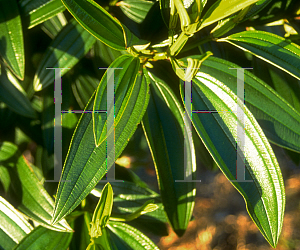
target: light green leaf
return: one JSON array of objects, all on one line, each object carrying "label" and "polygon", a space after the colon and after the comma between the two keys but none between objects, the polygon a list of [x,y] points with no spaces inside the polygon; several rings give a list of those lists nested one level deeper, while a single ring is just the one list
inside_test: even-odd
[{"label": "light green leaf", "polygon": [[147,213],[149,213],[155,211],[158,207],[158,205],[154,204],[153,205],[154,200],[148,200],[139,208],[130,214],[116,216],[110,217],[110,220],[115,221],[131,221]]},{"label": "light green leaf", "polygon": [[[106,140],[104,136],[102,142],[98,147],[95,146],[92,113],[83,113],[74,133],[66,160],[61,178],[70,182],[60,182],[56,197],[56,207],[53,219],[54,223],[59,220],[76,208],[79,203],[83,200],[96,185],[99,180],[103,177],[107,170],[106,161]],[[136,59],[129,55],[122,55],[109,67],[114,68],[125,68],[122,70],[116,70],[114,75],[115,81],[115,159],[117,159],[127,144],[136,129],[137,125],[141,120],[148,104],[149,96],[149,87],[147,82],[145,76],[138,73],[138,77],[122,77],[128,73],[124,69],[128,67],[129,62],[136,65]],[[106,96],[105,90],[107,81],[106,82],[106,75],[102,78],[98,93],[101,93],[100,89],[103,89],[102,93]],[[92,110],[94,103],[94,96],[87,105],[86,110]],[[103,118],[103,123],[98,125],[105,128]],[[107,98],[103,97],[105,104]]]},{"label": "light green leaf", "polygon": [[[165,210],[171,225],[176,233],[181,236],[185,231],[193,211],[195,194],[195,182],[176,182],[176,180],[183,180],[187,172],[189,176],[194,176],[196,169],[194,146],[192,140],[184,139],[185,130],[187,129],[184,123],[184,115],[182,106],[172,91],[165,82],[148,72],[148,76],[151,82],[150,89],[151,90],[148,108],[142,122],[147,141],[150,148],[157,175],[163,203]],[[184,147],[186,145],[187,153],[186,171],[184,168],[185,164],[184,159]]]},{"label": "light green leaf", "polygon": [[8,202],[4,198],[0,196],[0,249],[13,249],[15,245],[16,245],[28,234],[33,230],[33,228],[20,212],[19,212]]},{"label": "light green leaf", "polygon": [[17,113],[26,117],[35,118],[36,118],[36,114],[28,98],[26,93],[16,78],[8,71],[7,72],[3,72],[0,76],[0,101],[4,102],[10,109]]},{"label": "light green leaf", "polygon": [[42,23],[61,12],[65,11],[65,7],[60,0],[21,0],[19,3],[20,10],[22,14],[24,17],[29,19],[29,22],[24,22],[29,26],[26,28],[30,29],[41,23]]},{"label": "light green leaf", "polygon": [[[262,128],[265,134],[270,141],[283,147],[300,152],[300,147],[299,143],[300,139],[300,113],[296,110],[276,92],[264,82],[252,74],[250,70],[245,70],[244,75],[245,103],[247,107],[254,116]],[[237,93],[237,70],[232,68],[240,68],[239,66],[230,62],[214,57],[210,57],[202,63],[200,71],[213,76],[219,81],[224,83],[235,93]],[[292,93],[290,90],[285,93]]]},{"label": "light green leaf", "polygon": [[97,238],[102,235],[102,231],[106,226],[109,220],[111,214],[113,203],[113,190],[109,182],[104,187],[101,194],[99,201],[94,211],[92,219],[91,224],[90,234],[91,238]]},{"label": "light green leaf", "polygon": [[19,79],[23,80],[25,72],[25,60],[24,49],[23,36],[22,25],[18,7],[17,0],[10,1],[0,1],[0,55],[3,60],[10,69]]},{"label": "light green leaf", "polygon": [[0,163],[8,169],[10,173],[11,186],[10,189],[9,196],[13,197],[18,204],[17,209],[33,220],[52,230],[61,231],[73,231],[64,219],[55,225],[51,225],[50,223],[54,208],[54,203],[51,197],[40,183],[25,159],[18,151],[16,146],[13,144],[8,142],[0,143]]},{"label": "light green leaf", "polygon": [[[149,188],[142,187],[130,182],[125,181],[123,182],[112,182],[112,186],[114,191],[114,201],[113,212],[112,216],[117,217],[120,215],[125,215],[129,213],[133,213],[135,211],[140,207],[147,201],[150,199],[155,201],[155,203],[159,208],[152,212],[140,217],[144,221],[151,222],[159,220],[164,223],[168,222],[167,221],[160,196]],[[99,183],[96,187],[91,193],[97,197],[101,196],[100,195],[100,190],[105,184]]]},{"label": "light green leaf", "polygon": [[[84,29],[73,19],[70,23],[66,25],[56,37],[46,51],[41,62],[40,63],[33,81],[35,91],[39,91],[44,88],[45,88],[54,82],[54,69],[45,69],[48,68],[71,68],[90,50],[96,39],[91,35]],[[61,69],[61,74],[62,76],[70,69]]]},{"label": "light green leaf", "polygon": [[114,243],[117,248],[112,249],[132,250],[130,249],[141,250],[149,249],[154,250],[159,250],[159,248],[145,235],[141,232],[135,228],[131,226],[124,223],[118,222],[109,222],[107,226],[112,233],[110,237],[111,237],[111,241]]},{"label": "light green leaf", "polygon": [[227,42],[245,51],[249,52],[254,55],[267,62],[277,67],[291,75],[296,78],[300,80],[300,46],[274,34],[262,31],[245,31],[243,32],[237,33],[224,38],[217,40],[220,41]]},{"label": "light green leaf", "polygon": [[[244,110],[245,134],[244,160],[245,164],[245,180],[252,180],[252,182],[231,182],[234,187],[241,193],[245,200],[248,212],[252,219],[271,246],[276,247],[281,232],[283,220],[285,203],[285,193],[283,181],[280,169],[276,158],[271,147],[257,122],[249,110],[244,106],[243,101],[238,98],[226,85],[209,75],[198,71],[196,78],[193,81],[192,95],[193,97],[193,110],[203,110],[207,113],[193,113],[193,122],[197,132],[215,161],[227,178],[232,181],[236,180],[237,138],[237,123],[244,124],[236,115],[237,105]],[[215,112],[211,113],[212,110],[223,111],[217,113]]]},{"label": "light green leaf", "polygon": [[63,250],[68,249],[68,247],[72,238],[73,233],[61,232],[54,231],[40,226],[36,228],[30,233],[25,237],[23,239],[20,243],[14,250],[27,250],[25,249],[36,250],[44,249],[51,250],[58,250],[56,249]]},{"label": "light green leaf", "polygon": [[117,3],[116,6],[119,6],[125,15],[129,18],[137,23],[141,23],[145,18],[148,12],[153,5],[155,3],[151,1],[141,0],[125,0]]},{"label": "light green leaf", "polygon": [[254,3],[258,2],[258,0],[218,0],[218,1],[214,3],[204,15],[203,18],[200,29],[201,29],[220,20],[233,14],[245,8]]},{"label": "light green leaf", "polygon": [[92,0],[62,0],[63,3],[69,11],[80,24],[89,32],[98,39],[105,43],[107,45],[117,50],[125,50],[125,42],[122,27],[119,21],[114,18],[102,7]]}]

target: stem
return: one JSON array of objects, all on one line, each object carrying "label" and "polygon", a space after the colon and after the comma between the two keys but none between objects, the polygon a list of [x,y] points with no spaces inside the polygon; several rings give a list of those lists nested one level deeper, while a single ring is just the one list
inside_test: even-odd
[{"label": "stem", "polygon": [[183,32],[182,32],[178,38],[175,42],[170,48],[170,56],[176,56],[181,50],[187,41],[190,36]]}]

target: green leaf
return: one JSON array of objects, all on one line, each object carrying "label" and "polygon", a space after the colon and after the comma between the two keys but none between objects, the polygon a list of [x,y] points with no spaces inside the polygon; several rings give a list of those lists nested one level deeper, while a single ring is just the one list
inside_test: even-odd
[{"label": "green leaf", "polygon": [[85,109],[84,108],[87,104],[89,100],[97,88],[100,81],[95,78],[88,75],[78,75],[72,84],[72,88],[75,98],[81,109]]},{"label": "green leaf", "polygon": [[62,0],[63,3],[69,11],[80,24],[89,32],[98,39],[105,43],[107,45],[117,50],[125,50],[125,43],[122,26],[119,21],[114,18],[102,7],[92,0]]},{"label": "green leaf", "polygon": [[148,12],[153,5],[155,3],[151,1],[141,0],[125,0],[117,3],[116,6],[119,6],[125,15],[129,18],[137,23],[141,23],[145,18]]},{"label": "green leaf", "polygon": [[61,231],[73,231],[64,219],[55,225],[50,224],[54,208],[54,203],[51,197],[40,183],[25,159],[18,151],[16,146],[13,144],[8,142],[0,143],[0,163],[7,168],[10,175],[11,184],[10,191],[8,194],[10,197],[14,197],[14,201],[18,204],[17,208],[31,219],[52,230]]},{"label": "green leaf", "polygon": [[267,62],[277,67],[291,75],[296,78],[300,80],[300,46],[274,34],[262,31],[246,31],[237,33],[224,38],[217,40],[227,42],[245,51],[249,52],[254,55]]},{"label": "green leaf", "polygon": [[13,249],[15,245],[19,243],[23,238],[33,230],[33,227],[25,219],[21,213],[16,210],[13,206],[2,197],[0,195],[0,249]]},{"label": "green leaf", "polygon": [[111,238],[113,243],[116,245],[117,249],[128,250],[132,249],[139,250],[149,249],[154,250],[159,250],[159,248],[145,235],[141,232],[135,228],[131,226],[124,223],[118,222],[108,222],[108,227],[113,234],[113,236],[111,233]]},{"label": "green leaf", "polygon": [[68,249],[73,233],[61,232],[54,231],[40,226],[36,228],[24,238],[16,248],[13,249],[18,250],[24,250],[22,249],[39,250],[41,249],[54,250],[58,249],[63,250]]},{"label": "green leaf", "polygon": [[[35,91],[39,91],[43,88],[45,88],[54,82],[54,69],[45,69],[48,68],[71,68],[90,50],[96,39],[91,35],[84,29],[73,19],[70,23],[66,25],[56,37],[46,51],[41,62],[40,63],[33,81]],[[70,69],[61,69],[61,74],[62,76]],[[71,39],[72,43],[69,43]]]},{"label": "green leaf", "polygon": [[24,49],[23,36],[22,25],[17,2],[16,0],[10,1],[1,1],[0,4],[0,40],[0,55],[3,60],[10,69],[19,79],[23,80],[25,72],[25,60]]},{"label": "green leaf", "polygon": [[0,101],[4,102],[11,109],[15,112],[26,117],[35,118],[36,118],[36,114],[28,98],[26,93],[16,78],[8,71],[7,72],[3,72],[0,76]]},{"label": "green leaf", "polygon": [[218,1],[214,3],[204,15],[203,18],[200,29],[201,29],[220,20],[233,14],[245,8],[254,3],[258,2],[258,0],[218,0]]},{"label": "green leaf", "polygon": [[102,231],[106,226],[109,220],[111,214],[113,203],[113,190],[109,182],[104,187],[101,194],[99,201],[94,211],[92,220],[90,232],[91,238],[97,238],[102,235]]},{"label": "green leaf", "polygon": [[[176,182],[176,180],[183,180],[187,172],[189,176],[194,176],[196,169],[194,146],[192,140],[184,139],[185,130],[188,132],[184,122],[184,115],[182,106],[166,83],[148,72],[148,76],[151,82],[150,89],[151,90],[148,108],[142,122],[145,134],[149,145],[156,170],[160,190],[164,207],[171,225],[176,233],[181,236],[186,229],[189,221],[191,217],[194,205],[195,191],[195,182]],[[184,168],[185,164],[184,159],[184,149],[185,145],[187,150],[187,154],[186,171]]]},{"label": "green leaf", "polygon": [[[247,107],[254,116],[262,128],[265,134],[270,141],[283,147],[300,152],[300,147],[299,143],[300,139],[300,115],[298,111],[293,108],[293,107],[268,85],[254,75],[249,71],[245,69],[244,76],[245,102]],[[202,63],[200,71],[213,76],[219,81],[225,83],[235,94],[237,90],[237,70],[232,68],[240,68],[239,66],[230,62],[214,57],[210,57]],[[293,93],[290,91],[286,91],[286,93]],[[193,58],[198,58],[198,56],[194,56]]]},{"label": "green leaf", "polygon": [[63,13],[59,13],[59,14],[44,22],[43,23],[41,28],[52,40],[58,34],[67,23],[67,20],[64,14]]},{"label": "green leaf", "polygon": [[[94,111],[101,110],[107,110],[107,87],[106,87],[108,79],[119,77],[114,81],[121,82],[136,82],[138,72],[140,65],[139,59],[130,55],[124,55],[126,56],[119,57],[116,61],[119,63],[123,61],[122,69],[118,69],[114,71],[110,69],[110,73],[106,72],[101,81],[97,89],[93,109],[93,122],[95,143],[98,147],[106,138],[107,116],[100,113]],[[122,113],[126,108],[126,106],[131,106],[135,103],[124,103],[125,92],[120,95],[119,100],[115,98],[115,110],[116,114],[120,108]],[[124,115],[128,120],[131,115],[139,115],[137,114],[132,114],[129,113]],[[114,62],[109,68],[114,68]],[[117,116],[114,123],[118,122]],[[120,104],[126,105],[121,108]],[[115,86],[115,90],[116,88],[119,86]],[[118,73],[123,72],[120,74]]]},{"label": "green leaf", "polygon": [[28,23],[24,22],[29,26],[26,28],[30,29],[41,23],[42,23],[61,12],[65,11],[65,7],[60,0],[38,0],[40,1],[32,0],[21,0],[19,3],[20,11],[24,17],[28,18],[29,19]]},{"label": "green leaf", "polygon": [[147,213],[149,213],[155,211],[158,207],[158,205],[154,204],[153,205],[154,200],[148,200],[140,207],[136,210],[130,214],[116,216],[110,217],[110,220],[117,221],[131,221]]},{"label": "green leaf", "polygon": [[[276,158],[271,147],[257,122],[249,110],[244,106],[243,101],[239,99],[227,86],[211,76],[202,72],[198,72],[196,77],[193,81],[192,96],[193,94],[193,110],[199,110],[206,111],[206,113],[193,113],[193,122],[197,132],[215,161],[227,178],[232,181],[232,185],[241,193],[246,202],[248,213],[270,245],[274,247],[276,246],[281,232],[283,220],[285,203],[285,194],[283,181],[280,169]],[[236,172],[237,167],[236,163],[237,155],[236,143],[237,139],[237,123],[244,124],[236,114],[237,104],[244,109],[245,135],[244,159],[245,165],[245,180],[252,180],[252,182],[236,182]],[[212,110],[223,111],[217,113]]]},{"label": "green leaf", "polygon": [[[146,215],[140,217],[140,219],[151,222],[159,220],[164,223],[167,222],[164,210],[161,201],[160,196],[155,192],[148,188],[138,186],[137,184],[125,181],[123,182],[111,182],[114,192],[114,201],[113,212],[112,216],[117,217],[125,214],[132,213],[140,207],[147,201],[150,199],[155,201],[155,204],[159,207],[156,210]],[[96,187],[91,193],[97,197],[101,196],[100,195],[100,190],[105,184],[99,183]]]},{"label": "green leaf", "polygon": [[[61,182],[59,185],[56,198],[56,207],[53,219],[54,223],[59,220],[76,208],[79,203],[85,198],[107,171],[106,162],[106,137],[104,136],[101,144],[97,147],[95,146],[92,113],[83,113],[74,133],[66,160],[61,178],[70,182]],[[149,97],[149,87],[147,82],[145,76],[138,73],[138,77],[122,77],[128,74],[126,68],[131,66],[127,64],[130,62],[135,65],[137,60],[129,55],[122,55],[109,67],[114,68],[123,68],[123,70],[116,70],[114,75],[115,79],[115,159],[117,159],[127,144],[136,129],[137,125],[141,120],[148,104]],[[102,93],[106,96],[105,90],[106,86],[106,74],[101,81],[98,92],[101,93],[100,89],[103,89]],[[94,96],[87,105],[86,110],[93,110]],[[103,123],[98,125],[105,128],[104,123],[107,122],[103,119]],[[103,97],[105,104],[107,98]]]}]

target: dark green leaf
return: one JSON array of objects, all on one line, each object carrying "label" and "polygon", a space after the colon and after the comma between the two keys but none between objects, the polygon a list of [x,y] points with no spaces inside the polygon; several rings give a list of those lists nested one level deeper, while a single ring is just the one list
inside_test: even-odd
[{"label": "dark green leaf", "polygon": [[141,23],[145,18],[148,12],[154,3],[155,2],[143,0],[125,0],[117,3],[116,5],[119,6],[126,16],[137,23]]},{"label": "dark green leaf", "polygon": [[[271,246],[276,247],[281,231],[283,221],[285,202],[285,193],[283,181],[280,169],[276,158],[266,138],[254,117],[244,105],[242,101],[225,85],[211,76],[199,71],[193,82],[192,94],[193,96],[193,110],[203,110],[207,113],[193,113],[193,122],[197,132],[209,151],[216,163],[228,179],[232,181],[232,185],[241,193],[245,200],[248,212],[252,219]],[[236,114],[237,104],[244,110],[245,133],[245,147],[243,152],[245,165],[245,180],[252,180],[252,182],[236,182],[237,167],[236,163],[237,155],[237,123],[243,123]],[[212,113],[213,110],[222,111]]]},{"label": "dark green leaf", "polygon": [[92,0],[62,0],[63,3],[69,11],[80,24],[95,37],[103,42],[107,45],[115,49],[120,50],[125,50],[125,43],[122,26],[119,21],[114,18],[102,7]]},{"label": "dark green leaf", "polygon": [[68,249],[73,233],[61,232],[50,230],[46,228],[39,226],[26,236],[15,249],[16,250],[27,250],[25,249],[36,250],[44,249],[51,250],[58,250],[56,249],[63,250]]},{"label": "dark green leaf", "polygon": [[159,248],[145,235],[141,232],[135,228],[124,223],[118,222],[109,222],[108,225],[109,230],[115,235],[111,234],[111,238],[113,242],[117,247],[117,249],[128,250],[132,249],[139,250],[149,249],[154,250],[159,250]]},{"label": "dark green leaf", "polygon": [[16,78],[8,71],[7,72],[3,72],[0,76],[0,101],[4,102],[11,109],[15,112],[21,115],[32,118],[36,118],[36,114],[34,110],[31,105],[26,93],[21,86]]},{"label": "dark green leaf", "polygon": [[[54,222],[59,220],[72,211],[89,193],[106,172],[106,136],[104,136],[101,144],[97,147],[95,146],[92,113],[86,113],[82,115],[78,125],[74,133],[66,160],[64,166],[63,173],[61,178],[71,182],[60,182],[56,198],[56,207],[53,219]],[[127,73],[126,69],[131,68],[131,64],[135,66],[138,63],[137,59],[129,55],[122,55],[109,67],[114,68],[123,68],[123,70],[116,70],[114,75],[115,79],[115,159],[117,159],[127,144],[136,129],[137,125],[141,120],[148,104],[148,92],[149,88],[144,75],[137,74],[137,76],[132,77]],[[106,102],[106,80],[106,73],[99,84],[98,94],[102,91],[104,104]],[[86,110],[93,110],[94,98],[92,98],[86,108]],[[98,125],[103,128],[105,121],[103,118],[103,123]]]},{"label": "dark green leaf", "polygon": [[237,47],[252,54],[269,63],[277,67],[291,75],[300,80],[300,46],[274,34],[262,31],[246,31],[234,34],[222,39],[217,40],[220,41],[224,41],[236,46]]},{"label": "dark green leaf", "polygon": [[[169,220],[175,232],[181,236],[185,230],[191,217],[194,205],[195,191],[195,182],[176,182],[176,180],[183,180],[186,174],[185,170],[189,175],[194,176],[196,169],[195,155],[193,142],[184,138],[186,127],[184,123],[184,115],[182,106],[166,83],[148,72],[148,76],[151,82],[150,89],[150,99],[147,111],[143,119],[143,126],[148,143],[150,147],[158,178],[163,204]],[[184,143],[187,149],[187,155],[186,170],[184,168],[185,164],[184,159]]]},{"label": "dark green leaf", "polygon": [[[45,69],[48,68],[71,68],[89,51],[96,40],[91,34],[84,29],[73,19],[69,24],[64,27],[61,31],[55,38],[52,43],[46,51],[41,62],[40,63],[35,76],[34,81],[34,89],[38,91],[48,86],[54,82],[54,69]],[[61,69],[61,75],[63,75],[70,69]]]},{"label": "dark green leaf", "polygon": [[[245,93],[245,99],[246,105],[258,121],[268,139],[272,142],[281,146],[300,152],[300,147],[299,143],[300,139],[300,114],[277,93],[265,83],[261,80],[253,75],[250,71],[245,70],[244,75],[245,87],[244,85]],[[214,76],[218,81],[225,83],[235,94],[237,90],[237,70],[232,68],[239,68],[239,66],[230,62],[215,57],[211,57],[205,60],[201,66],[201,72]],[[287,91],[284,93],[292,93],[291,91]],[[199,56],[195,56],[196,59]]]},{"label": "dark green leaf", "polygon": [[23,80],[25,71],[25,58],[24,51],[23,36],[22,25],[17,3],[17,0],[13,0],[11,1],[0,1],[0,55],[6,64],[19,79]]},{"label": "dark green leaf", "polygon": [[19,3],[21,13],[25,17],[29,18],[28,27],[27,26],[28,29],[32,28],[41,23],[42,23],[47,20],[61,12],[65,10],[65,8],[61,1],[59,0],[21,0]]}]

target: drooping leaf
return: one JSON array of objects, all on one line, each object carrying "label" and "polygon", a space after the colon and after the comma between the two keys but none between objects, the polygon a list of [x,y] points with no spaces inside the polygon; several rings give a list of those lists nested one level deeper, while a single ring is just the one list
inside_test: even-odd
[{"label": "drooping leaf", "polygon": [[17,148],[14,144],[7,142],[0,143],[0,162],[2,166],[6,167],[10,176],[10,188],[9,195],[14,198],[14,202],[17,204],[16,208],[33,220],[52,230],[61,231],[73,231],[65,220],[60,221],[55,225],[51,225],[50,223],[54,208],[54,203],[51,197],[40,183],[23,156],[18,152]]},{"label": "drooping leaf", "polygon": [[13,0],[11,1],[1,1],[0,4],[0,55],[3,60],[10,69],[19,79],[23,80],[25,72],[25,62],[24,47],[22,25],[18,7],[17,0]]},{"label": "drooping leaf", "polygon": [[[156,170],[164,208],[172,227],[178,235],[182,235],[187,227],[189,221],[191,217],[194,205],[195,191],[195,185],[194,181],[178,182],[175,181],[183,180],[187,173],[190,177],[194,176],[196,169],[194,146],[192,140],[184,139],[185,133],[188,133],[187,127],[185,126],[183,108],[172,91],[163,80],[156,77],[152,74],[148,72],[148,76],[151,82],[150,89],[150,99],[147,111],[142,122],[145,134],[149,145]],[[186,161],[185,163],[184,152],[186,146]]]},{"label": "drooping leaf", "polygon": [[[61,178],[70,182],[61,182],[59,185],[56,198],[56,207],[53,219],[55,223],[73,210],[88,194],[95,186],[99,180],[103,177],[107,170],[106,163],[106,141],[105,132],[101,142],[97,148],[95,142],[93,128],[93,121],[91,113],[86,113],[82,115],[78,125],[74,133],[66,160],[64,166],[63,173]],[[138,77],[128,75],[126,68],[136,67],[137,59],[129,55],[125,55],[118,58],[110,67],[113,68],[123,68],[123,70],[115,70],[114,77],[115,81],[115,159],[117,159],[127,144],[136,129],[137,125],[141,120],[148,104],[148,92],[149,88],[145,76],[136,72]],[[105,90],[107,81],[105,73],[97,91],[104,95],[98,95],[106,104],[106,94]],[[94,102],[95,97],[92,97],[85,110],[93,110]],[[101,127],[106,128],[104,125],[106,119],[102,119],[102,123],[97,128]]]},{"label": "drooping leaf", "polygon": [[34,89],[38,91],[48,86],[54,82],[54,69],[45,69],[48,68],[65,68],[60,71],[62,76],[70,69],[65,69],[67,68],[71,68],[89,51],[96,40],[92,35],[83,28],[73,19],[72,21],[63,28],[55,38],[52,43],[46,51],[34,77]]},{"label": "drooping leaf", "polygon": [[0,196],[0,249],[13,249],[15,245],[16,245],[28,234],[33,230],[33,228],[20,212],[19,212],[8,202],[4,198]]},{"label": "drooping leaf", "polygon": [[0,76],[0,101],[4,102],[10,109],[19,114],[27,117],[34,118],[36,117],[36,114],[28,98],[26,93],[16,78],[8,71],[7,72],[3,72]]},{"label": "drooping leaf", "polygon": [[[244,75],[245,103],[247,107],[254,116],[262,128],[265,134],[270,141],[283,147],[300,152],[300,147],[299,143],[300,139],[300,114],[285,100],[276,92],[261,80],[253,75],[250,70],[245,70]],[[235,93],[237,93],[237,70],[233,68],[240,68],[239,66],[230,62],[214,57],[210,57],[201,64],[200,71],[213,76],[219,81],[224,83]],[[196,59],[199,56],[195,56]]]},{"label": "drooping leaf", "polygon": [[220,20],[233,14],[245,8],[254,3],[258,2],[258,0],[218,0],[210,7],[208,11],[204,14],[202,23],[201,24],[201,29]]},{"label": "drooping leaf", "polygon": [[274,34],[262,31],[246,31],[237,33],[224,38],[217,40],[227,42],[262,59],[286,72],[296,78],[300,80],[300,46]]},{"label": "drooping leaf", "polygon": [[[193,113],[193,123],[197,132],[215,161],[219,167],[232,184],[242,195],[246,202],[248,213],[270,245],[276,247],[281,231],[282,227],[285,203],[285,194],[282,176],[277,160],[271,147],[256,120],[240,99],[225,85],[210,75],[198,71],[196,78],[193,80],[192,95],[193,110],[205,111],[202,113]],[[237,150],[236,146],[238,138],[237,123],[242,126],[243,122],[236,113],[237,105],[244,110],[244,114],[243,119],[245,123],[245,146],[243,152],[243,156],[237,156]],[[237,157],[244,158],[245,166],[245,181],[236,182],[237,167],[236,163]]]},{"label": "drooping leaf", "polygon": [[103,42],[107,45],[117,50],[125,50],[125,42],[122,27],[120,23],[114,18],[102,7],[92,0],[62,0],[63,3],[69,11],[80,24],[95,37]]},{"label": "drooping leaf", "polygon": [[29,19],[28,26],[27,28],[30,29],[41,23],[42,23],[61,12],[65,11],[65,7],[60,0],[38,0],[40,1],[32,0],[21,0],[19,3],[20,10],[22,14],[24,17]]},{"label": "drooping leaf", "polygon": [[72,236],[73,233],[67,232],[59,232],[48,229],[41,226],[40,226],[36,228],[30,233],[25,237],[23,239],[17,246],[17,247],[13,249],[19,250],[28,249],[37,250],[46,248],[50,250],[54,250],[58,249],[63,250],[68,249]]},{"label": "drooping leaf", "polygon": [[116,5],[119,6],[126,16],[137,23],[141,23],[145,18],[148,12],[153,5],[155,3],[151,1],[141,0],[125,0],[117,3]]}]

